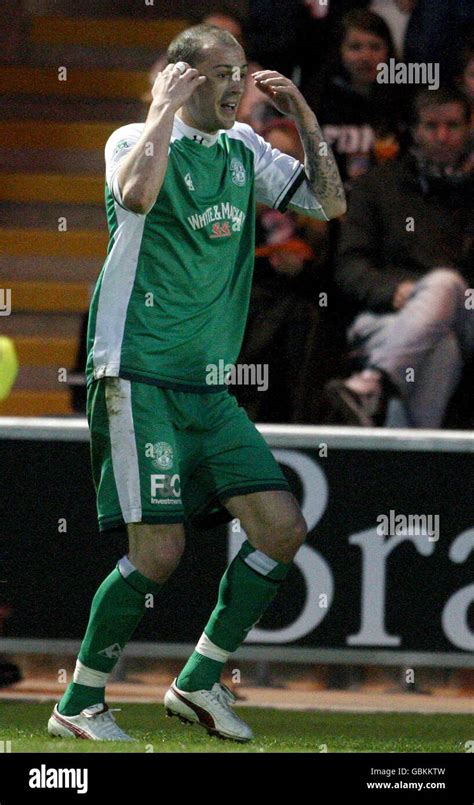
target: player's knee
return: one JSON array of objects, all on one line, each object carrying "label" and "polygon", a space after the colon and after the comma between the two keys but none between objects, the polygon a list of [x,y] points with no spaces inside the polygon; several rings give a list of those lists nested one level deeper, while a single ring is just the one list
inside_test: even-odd
[{"label": "player's knee", "polygon": [[181,528],[172,527],[168,528],[161,526],[144,526],[129,528],[129,558],[139,572],[157,583],[164,583],[178,566],[184,550],[185,544],[184,536]]},{"label": "player's knee", "polygon": [[293,518],[292,522],[288,523],[287,530],[287,541],[288,545],[295,554],[303,544],[307,536],[307,525],[302,515],[299,512],[298,515]]},{"label": "player's knee", "polygon": [[291,562],[294,556],[305,540],[307,535],[307,525],[301,513],[297,512],[293,512],[285,517],[280,517],[278,521],[274,523],[268,531],[260,535],[260,549],[276,560],[283,562]]},{"label": "player's knee", "polygon": [[164,583],[172,574],[178,566],[183,552],[179,552],[176,550],[164,551],[153,560],[153,572],[158,583]]},{"label": "player's knee", "polygon": [[182,555],[182,551],[180,552],[176,549],[166,549],[154,555],[145,556],[140,554],[134,556],[130,554],[131,561],[140,573],[159,584],[164,584],[178,566]]}]

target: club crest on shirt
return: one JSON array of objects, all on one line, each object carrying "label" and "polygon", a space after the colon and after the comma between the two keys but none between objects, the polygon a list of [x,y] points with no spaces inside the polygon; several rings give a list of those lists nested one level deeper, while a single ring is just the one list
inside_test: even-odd
[{"label": "club crest on shirt", "polygon": [[192,178],[190,173],[188,172],[184,177],[184,182],[185,180],[186,185],[190,191],[195,191],[195,189]]},{"label": "club crest on shirt", "polygon": [[153,445],[153,453],[154,457],[152,462],[155,467],[163,469],[168,469],[172,467],[173,463],[173,450],[170,444],[164,442],[160,442]]},{"label": "club crest on shirt", "polygon": [[239,186],[245,185],[246,179],[246,171],[241,161],[233,157],[230,164],[230,169],[233,183]]}]

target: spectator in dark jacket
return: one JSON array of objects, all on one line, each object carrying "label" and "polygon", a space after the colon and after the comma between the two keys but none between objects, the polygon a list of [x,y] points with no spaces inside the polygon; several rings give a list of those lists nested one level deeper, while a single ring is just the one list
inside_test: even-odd
[{"label": "spectator in dark jacket", "polygon": [[474,326],[472,180],[473,155],[469,152],[470,111],[467,99],[457,90],[441,89],[436,92],[424,89],[416,98],[416,121],[413,131],[415,145],[412,152],[396,161],[375,169],[357,183],[352,192],[347,219],[342,228],[336,267],[336,282],[358,309],[358,314],[348,333],[351,345],[359,354],[364,369],[344,381],[332,381],[327,388],[329,396],[349,422],[365,425],[382,423],[387,400],[393,395],[400,399],[390,404],[385,424],[392,426],[439,427],[450,399],[458,383],[465,360],[474,354]]},{"label": "spectator in dark jacket", "polygon": [[335,63],[329,67],[321,86],[319,98],[316,102],[316,112],[325,137],[334,152],[342,178],[346,185],[365,173],[375,161],[374,148],[378,139],[390,140],[392,145],[391,156],[398,151],[397,143],[403,127],[403,107],[400,86],[378,82],[379,65],[394,58],[394,47],[388,26],[381,17],[368,10],[355,10],[345,15],[341,23],[340,40]]}]

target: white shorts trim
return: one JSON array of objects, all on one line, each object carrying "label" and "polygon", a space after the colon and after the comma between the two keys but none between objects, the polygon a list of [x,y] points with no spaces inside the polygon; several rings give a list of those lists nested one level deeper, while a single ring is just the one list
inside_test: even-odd
[{"label": "white shorts trim", "polygon": [[113,378],[107,377],[105,381],[105,397],[108,416],[112,464],[113,472],[122,514],[125,523],[132,522],[141,522],[142,516],[139,464],[136,443],[131,401],[131,382],[121,378]]}]

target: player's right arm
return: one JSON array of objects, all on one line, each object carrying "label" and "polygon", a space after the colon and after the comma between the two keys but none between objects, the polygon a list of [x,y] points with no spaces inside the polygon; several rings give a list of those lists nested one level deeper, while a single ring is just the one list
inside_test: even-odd
[{"label": "player's right arm", "polygon": [[204,83],[206,78],[199,75],[198,71],[186,64],[186,70],[182,74],[173,64],[169,64],[162,72],[158,73],[152,89],[152,101],[142,134],[132,149],[122,161],[117,171],[117,183],[122,205],[129,210],[138,214],[146,214],[153,207],[162,186],[167,168],[169,147],[175,114],[191,96],[197,87]]}]

